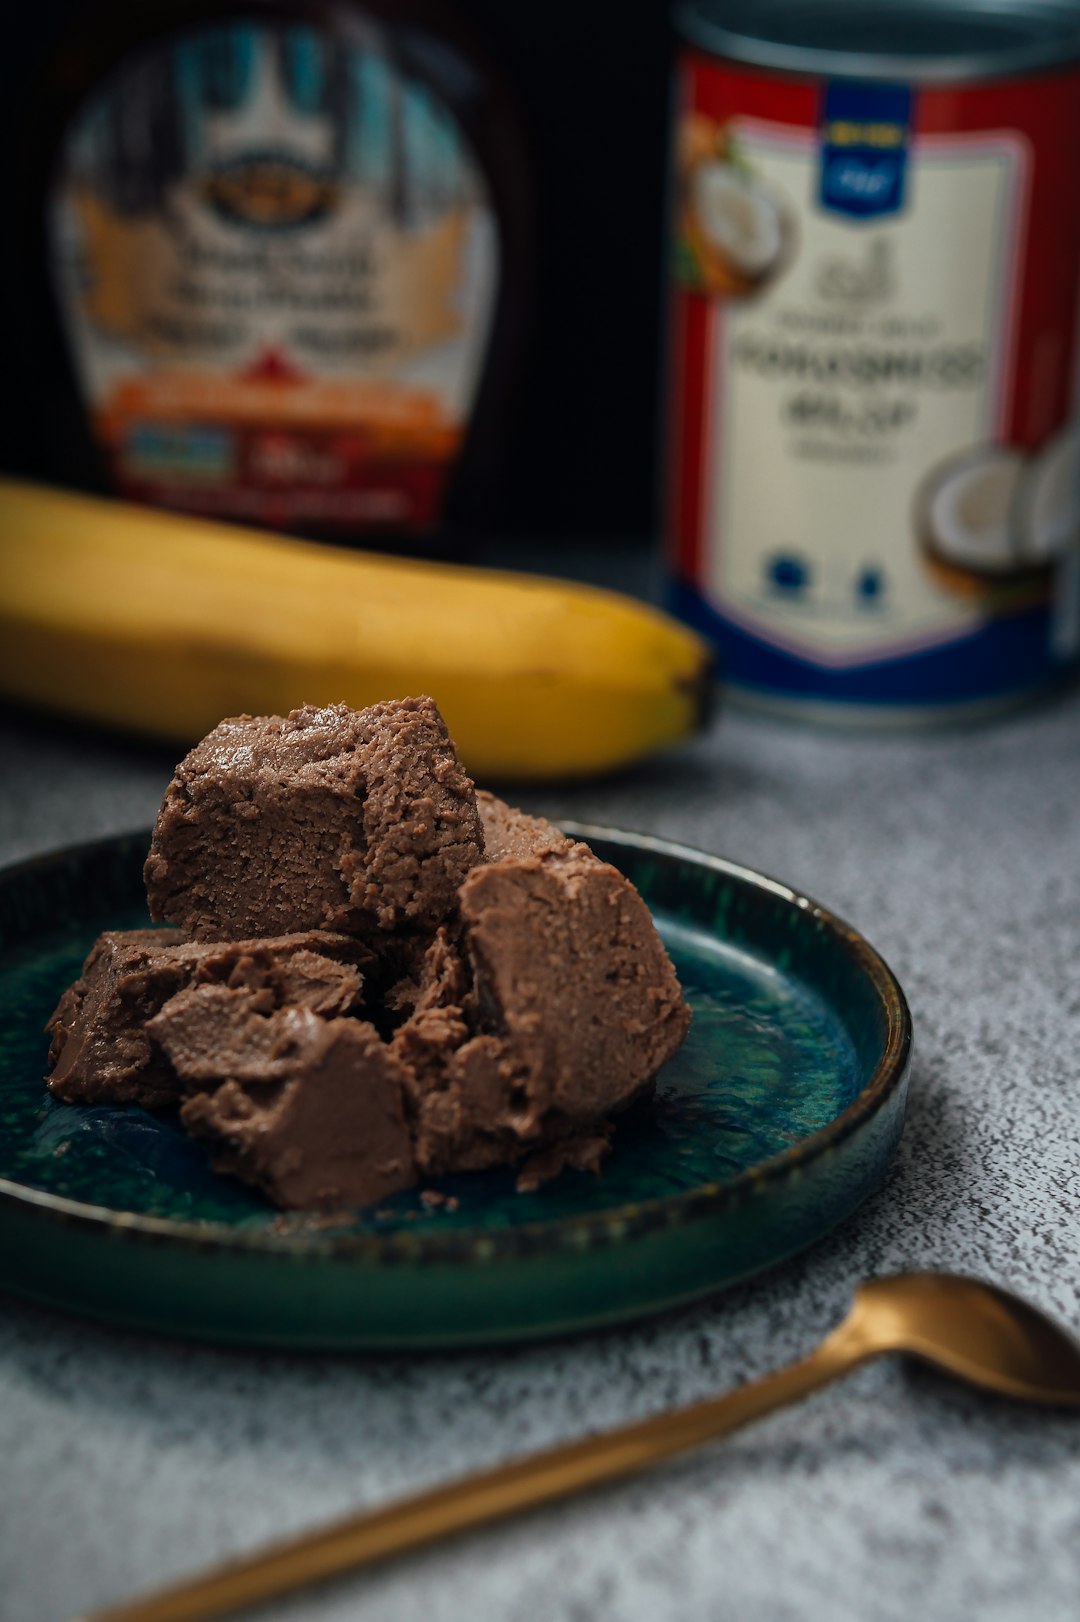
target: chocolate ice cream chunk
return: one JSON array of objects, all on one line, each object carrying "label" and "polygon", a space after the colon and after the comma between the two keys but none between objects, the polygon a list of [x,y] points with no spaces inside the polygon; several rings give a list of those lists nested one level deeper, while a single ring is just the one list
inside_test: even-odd
[{"label": "chocolate ice cream chunk", "polygon": [[525,813],[501,800],[489,791],[479,789],[476,793],[477,807],[484,833],[486,861],[525,860],[552,855],[565,855],[574,850],[587,851],[588,847],[571,839],[555,825],[545,819]]},{"label": "chocolate ice cream chunk", "polygon": [[295,709],[287,718],[243,716],[221,722],[181,763],[163,799],[144,873],[152,915],[206,940],[270,935],[312,928],[341,930],[373,939],[390,930],[430,932],[453,910],[460,881],[482,855],[483,839],[472,782],[463,770],[437,708],[428,697],[382,703],[357,713],[344,705]]},{"label": "chocolate ice cream chunk", "polygon": [[172,996],[146,1025],[147,1032],[168,1061],[185,1094],[198,1087],[215,1086],[225,1079],[264,1081],[284,1077],[294,1057],[298,1041],[306,1035],[311,1014],[318,1013],[299,1004],[280,1006],[267,999],[265,990],[244,985],[210,984],[191,985]]},{"label": "chocolate ice cream chunk", "polygon": [[137,1104],[152,1108],[174,1100],[177,1086],[167,1063],[160,1058],[144,1028],[146,1019],[191,978],[195,970],[185,934],[174,928],[101,934],[87,958],[80,976],[64,993],[47,1026],[51,1039],[49,1089],[64,1102]]},{"label": "chocolate ice cream chunk", "polygon": [[[181,1109],[181,1121],[191,1133],[216,1145],[215,1167],[260,1187],[278,1206],[302,1210],[329,1210],[368,1205],[415,1183],[417,1174],[403,1106],[402,1070],[371,1024],[355,1019],[322,1019],[306,1010],[287,1009],[265,1016],[247,1010],[222,1056],[222,1066],[242,1073],[188,1099]],[[205,1042],[190,1049],[177,1042],[170,1048],[181,1068],[192,1051],[200,1071],[208,1051]],[[194,1020],[193,1002],[205,992],[187,993],[186,1019]]]},{"label": "chocolate ice cream chunk", "polygon": [[470,872],[460,889],[458,932],[442,931],[429,951],[416,1008],[393,1038],[393,1048],[404,1064],[418,1166],[426,1174],[492,1165],[596,1127],[650,1085],[657,1069],[684,1041],[690,1017],[671,964],[642,898],[621,874],[555,828],[484,795],[478,797],[490,858]]},{"label": "chocolate ice cream chunk", "polygon": [[152,1109],[176,1102],[182,1086],[148,1027],[165,1004],[184,988],[198,983],[246,988],[265,1010],[293,1003],[329,1016],[355,1009],[362,996],[363,977],[358,964],[366,954],[354,939],[328,932],[308,931],[284,937],[218,944],[194,943],[183,931],[169,928],[107,932],[97,939],[78,979],[64,994],[47,1027],[51,1036],[49,1089],[64,1102],[133,1104]]},{"label": "chocolate ice cream chunk", "polygon": [[559,1140],[531,1155],[522,1166],[516,1180],[516,1191],[520,1193],[533,1192],[569,1168],[599,1175],[602,1160],[611,1149],[611,1136],[609,1130],[585,1134]]},{"label": "chocolate ice cream chunk", "polygon": [[376,967],[369,951],[353,937],[330,931],[309,930],[287,935],[224,943],[197,943],[198,961],[196,985],[211,984],[249,990],[259,996],[261,1009],[299,1006],[328,1017],[355,1011],[364,999],[367,975]]}]

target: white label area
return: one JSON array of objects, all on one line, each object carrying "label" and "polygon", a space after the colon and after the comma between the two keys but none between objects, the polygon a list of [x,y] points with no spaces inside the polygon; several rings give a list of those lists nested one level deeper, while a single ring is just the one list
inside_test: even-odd
[{"label": "white label area", "polygon": [[935,470],[998,440],[1011,360],[1011,318],[1016,280],[1010,256],[1022,230],[1024,149],[1007,134],[922,141],[910,150],[903,212],[864,220],[824,211],[817,204],[819,152],[809,133],[743,120],[733,127],[753,189],[777,218],[781,250],[772,271],[755,290],[711,305],[711,411],[708,423],[705,564],[709,595],[722,612],[754,633],[824,666],[854,664],[952,640],[985,619],[977,600],[942,583],[920,533],[920,493]]}]

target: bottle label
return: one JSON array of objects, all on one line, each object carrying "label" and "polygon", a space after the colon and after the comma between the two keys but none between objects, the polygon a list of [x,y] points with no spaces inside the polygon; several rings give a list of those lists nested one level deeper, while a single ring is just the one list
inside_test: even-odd
[{"label": "bottle label", "polygon": [[485,179],[453,113],[429,87],[396,66],[386,35],[364,20],[348,41],[311,28],[237,22],[186,33],[128,60],[85,106],[65,137],[51,207],[52,269],[84,400],[119,491],[137,499],[285,527],[425,529],[433,525],[468,422],[487,345],[496,291],[498,239]]}]

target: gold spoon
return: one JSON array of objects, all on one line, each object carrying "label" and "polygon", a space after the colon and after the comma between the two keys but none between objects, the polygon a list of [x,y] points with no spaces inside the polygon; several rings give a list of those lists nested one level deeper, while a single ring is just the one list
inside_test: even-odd
[{"label": "gold spoon", "polygon": [[152,1595],[95,1612],[81,1622],[199,1622],[516,1513],[640,1471],[661,1460],[727,1434],[826,1385],[862,1363],[887,1352],[906,1352],[978,1388],[1026,1402],[1080,1407],[1080,1344],[1029,1304],[995,1286],[957,1275],[920,1273],[875,1279],[858,1287],[850,1314],[808,1357],[726,1395],[554,1448],[338,1521],[322,1530],[300,1534]]}]

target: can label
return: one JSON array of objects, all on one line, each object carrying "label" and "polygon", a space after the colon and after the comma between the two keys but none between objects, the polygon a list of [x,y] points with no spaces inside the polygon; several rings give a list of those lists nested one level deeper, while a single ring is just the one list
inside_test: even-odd
[{"label": "can label", "polygon": [[1080,235],[1067,151],[1080,137],[1080,79],[1075,74],[958,89],[767,75],[687,52],[680,78],[673,338],[674,381],[672,554],[679,611],[719,639],[731,682],[773,697],[912,709],[982,702],[1043,684],[1077,655],[1075,551],[1080,540],[1080,440],[1075,387]]},{"label": "can label", "polygon": [[63,143],[51,203],[52,268],[84,399],[119,490],[129,496],[197,511],[283,525],[429,527],[438,517],[447,474],[460,448],[488,338],[495,294],[497,236],[484,178],[449,108],[397,66],[379,29],[359,16],[348,41],[313,28],[227,21],[161,42],[122,64],[77,116]]}]

